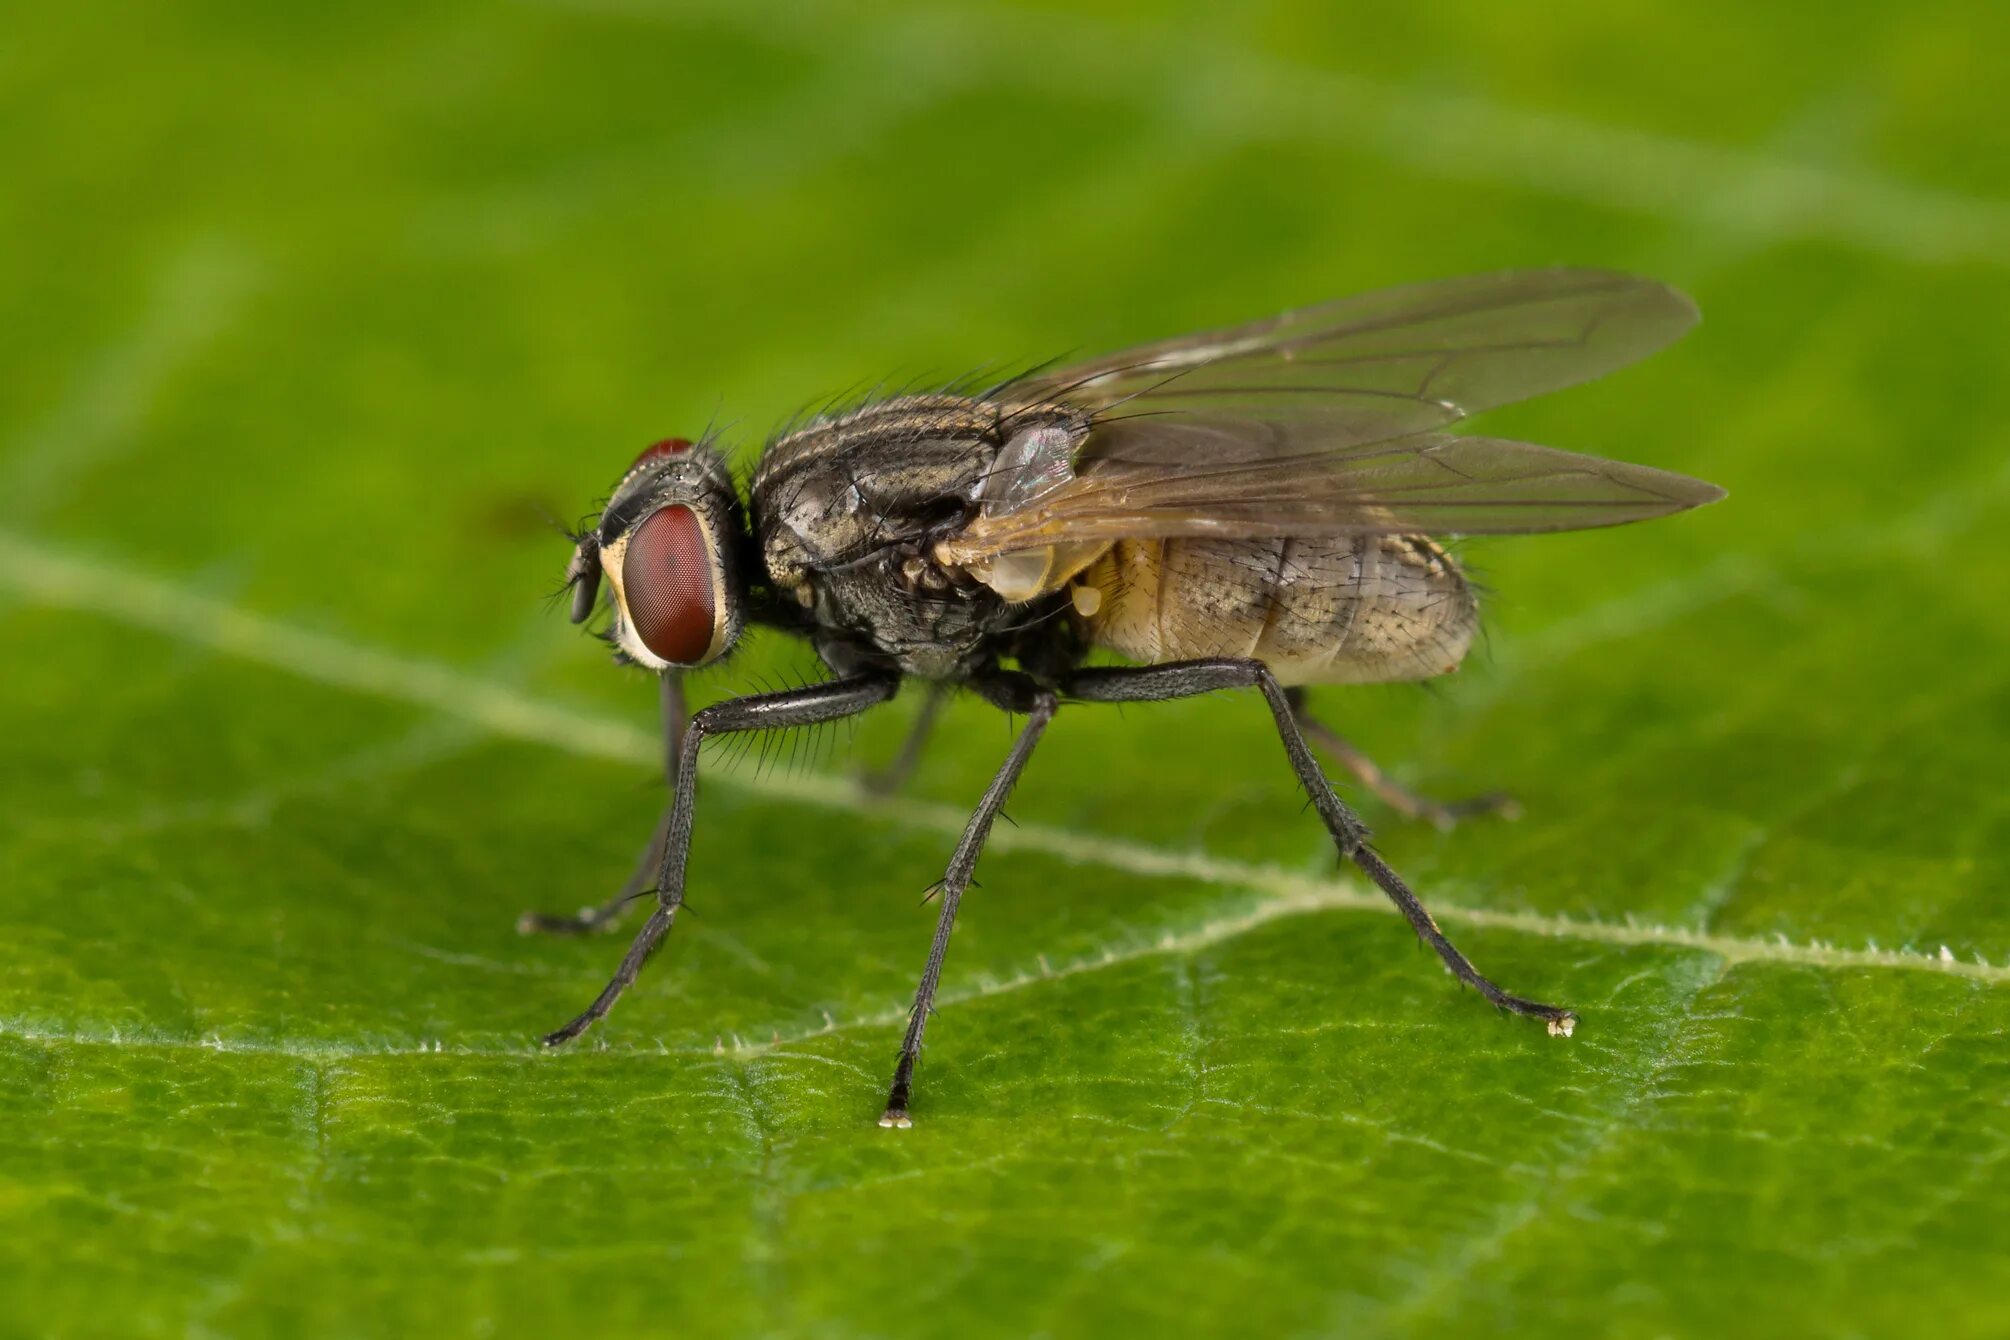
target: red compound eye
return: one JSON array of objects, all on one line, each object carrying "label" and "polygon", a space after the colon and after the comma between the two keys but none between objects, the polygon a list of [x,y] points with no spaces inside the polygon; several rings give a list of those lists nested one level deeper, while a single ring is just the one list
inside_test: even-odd
[{"label": "red compound eye", "polygon": [[687,439],[673,437],[661,440],[644,449],[631,465],[631,469],[653,459],[664,457],[679,455],[690,450],[693,444]]},{"label": "red compound eye", "polygon": [[630,539],[622,566],[623,595],[630,623],[643,644],[663,661],[681,665],[697,665],[707,658],[715,633],[715,578],[711,545],[704,527],[690,507],[672,504],[653,513],[638,526]]}]

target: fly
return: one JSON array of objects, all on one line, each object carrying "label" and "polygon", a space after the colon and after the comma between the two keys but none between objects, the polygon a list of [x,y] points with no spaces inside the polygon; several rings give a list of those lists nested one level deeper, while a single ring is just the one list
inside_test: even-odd
[{"label": "fly", "polygon": [[[713,446],[672,438],[646,449],[623,476],[567,568],[575,623],[592,616],[604,582],[620,656],[661,676],[670,802],[630,884],[612,902],[571,917],[527,916],[524,928],[577,933],[609,927],[627,902],[653,894],[649,916],[599,998],[544,1043],[568,1043],[606,1014],[668,932],[684,898],[701,744],[715,735],[806,726],[853,716],[892,698],[906,679],[928,681],[931,695],[893,773],[912,763],[944,692],[962,688],[1026,722],[969,821],[940,881],[938,918],[880,1123],[908,1127],[915,1069],[959,906],[995,818],[1061,704],[1162,701],[1228,689],[1255,689],[1269,709],[1288,761],[1339,851],[1384,892],[1454,975],[1498,1007],[1569,1035],[1576,1014],[1501,990],[1454,948],[1319,767],[1316,744],[1401,813],[1445,825],[1500,798],[1442,805],[1401,788],[1308,711],[1309,686],[1428,679],[1457,669],[1479,625],[1475,593],[1437,536],[1555,531],[1630,523],[1719,500],[1722,489],[1678,474],[1525,443],[1446,431],[1469,414],[1594,379],[1665,346],[1695,323],[1694,305],[1669,286],[1605,270],[1552,269],[1491,274],[1371,293],[1012,379],[985,391],[891,396],[819,418],[768,443],[743,497]],[[831,677],[806,687],[721,701],[686,718],[680,675],[724,658],[753,624],[808,638]],[[1097,649],[1130,663],[1086,666]]]}]

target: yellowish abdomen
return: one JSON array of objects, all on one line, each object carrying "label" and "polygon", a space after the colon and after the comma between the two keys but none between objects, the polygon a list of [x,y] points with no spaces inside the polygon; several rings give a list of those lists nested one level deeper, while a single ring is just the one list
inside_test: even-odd
[{"label": "yellowish abdomen", "polygon": [[1425,679],[1451,672],[1462,661],[1477,628],[1477,603],[1456,564],[1440,546],[1420,536],[1364,536],[1333,539],[1177,539],[1120,541],[1075,578],[1092,642],[1144,664],[1208,657],[1252,657],[1264,661],[1284,684],[1381,682]]}]

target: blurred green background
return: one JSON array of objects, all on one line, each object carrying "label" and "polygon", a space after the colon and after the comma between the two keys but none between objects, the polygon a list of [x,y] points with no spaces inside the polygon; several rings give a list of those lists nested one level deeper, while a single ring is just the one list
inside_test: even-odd
[{"label": "blurred green background", "polygon": [[[2001,1335],[2010,1330],[2010,776],[2010,548],[2010,122],[2000,104],[2010,11],[1988,4],[1697,6],[757,6],[547,0],[511,5],[90,4],[15,10],[0,55],[0,871],[0,1335],[541,1334],[1092,1335],[1127,1327],[1281,1334]],[[801,405],[862,382],[1106,348],[1372,287],[1477,270],[1564,262],[1633,268],[1690,289],[1706,322],[1675,350],[1600,384],[1486,419],[1488,429],[1690,472],[1729,487],[1726,504],[1648,528],[1470,545],[1491,597],[1488,647],[1445,686],[1329,691],[1325,713],[1408,781],[1447,794],[1507,787],[1529,816],[1439,835],[1365,805],[1385,848],[1484,970],[1585,1016],[1569,1043],[1484,1009],[1334,865],[1250,701],[1062,714],[964,911],[909,1133],[873,1127],[933,914],[918,901],[1009,737],[996,715],[962,704],[903,802],[865,806],[844,774],[895,747],[911,699],[791,767],[724,769],[702,798],[689,918],[591,1047],[547,1057],[529,1045],[599,989],[620,942],[520,940],[515,915],[609,892],[652,823],[651,690],[547,607],[567,550],[540,517],[580,515],[645,441],[718,423],[742,452]],[[707,697],[813,669],[802,649],[763,643],[700,684]]]}]

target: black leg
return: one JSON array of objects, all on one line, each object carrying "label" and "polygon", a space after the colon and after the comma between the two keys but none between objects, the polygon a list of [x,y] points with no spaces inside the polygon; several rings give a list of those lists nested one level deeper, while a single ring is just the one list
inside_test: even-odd
[{"label": "black leg", "polygon": [[[518,931],[523,934],[584,935],[611,930],[630,904],[652,888],[675,805],[667,802],[649,841],[626,882],[615,896],[600,905],[583,908],[575,914],[524,912],[517,922]],[[665,789],[674,795],[680,754],[688,717],[682,671],[670,670],[659,674],[664,743]]]},{"label": "black leg", "polygon": [[1546,1021],[1551,1034],[1569,1035],[1578,1017],[1570,1010],[1520,998],[1506,992],[1481,975],[1449,941],[1408,886],[1367,844],[1368,831],[1339,797],[1313,757],[1298,727],[1290,700],[1265,665],[1255,660],[1212,659],[1136,668],[1102,668],[1079,671],[1062,688],[1067,697],[1088,701],[1117,702],[1173,699],[1229,688],[1256,686],[1265,696],[1291,764],[1340,850],[1378,885],[1455,975],[1500,1008]]},{"label": "black leg", "polygon": [[1027,723],[969,820],[938,887],[941,905],[937,924],[903,1041],[880,1126],[905,1128],[911,1125],[909,1111],[914,1071],[936,992],[958,907],[995,820],[1056,709],[1055,696],[1016,676],[1005,676],[990,685],[972,685],[1003,707],[1027,713]]},{"label": "black leg", "polygon": [[543,1039],[545,1046],[556,1046],[574,1039],[606,1014],[668,932],[684,896],[685,874],[692,832],[698,755],[704,739],[714,735],[805,726],[855,715],[894,696],[899,681],[892,676],[868,676],[828,682],[785,692],[745,697],[712,705],[693,716],[683,739],[675,780],[674,798],[655,886],[656,904],[609,983],[584,1013]]},{"label": "black leg", "polygon": [[884,767],[865,771],[860,778],[862,787],[869,795],[879,798],[893,795],[900,790],[911,775],[932,733],[942,707],[953,691],[947,683],[930,682],[918,714],[898,753]]},{"label": "black leg", "polygon": [[1495,814],[1505,818],[1517,818],[1522,811],[1514,798],[1498,791],[1453,802],[1440,802],[1416,792],[1389,777],[1377,764],[1335,731],[1310,715],[1302,688],[1294,687],[1285,690],[1295,721],[1303,733],[1385,803],[1405,818],[1427,820],[1440,829],[1451,829],[1462,819],[1484,814]]}]

